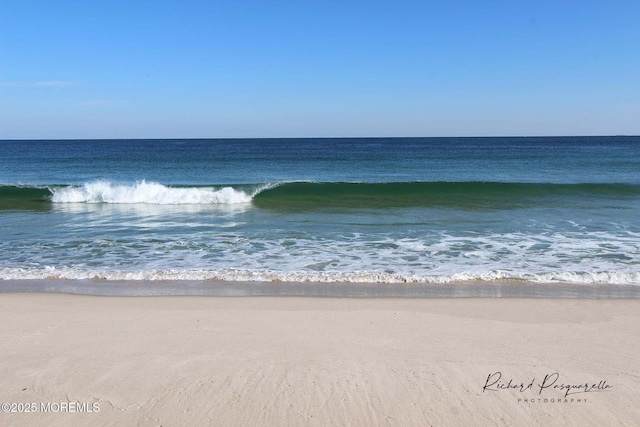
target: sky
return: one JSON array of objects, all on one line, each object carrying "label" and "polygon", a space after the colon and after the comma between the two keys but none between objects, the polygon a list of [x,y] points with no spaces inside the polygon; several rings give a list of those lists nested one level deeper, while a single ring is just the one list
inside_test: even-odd
[{"label": "sky", "polygon": [[607,135],[640,135],[640,2],[616,0],[404,1],[347,0],[249,1],[144,1],[64,1],[1,0],[0,4],[0,139],[121,138],[193,138],[462,136]]}]

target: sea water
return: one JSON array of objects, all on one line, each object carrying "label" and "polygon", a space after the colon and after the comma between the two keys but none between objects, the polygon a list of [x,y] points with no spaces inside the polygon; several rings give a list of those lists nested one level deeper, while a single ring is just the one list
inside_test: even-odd
[{"label": "sea water", "polygon": [[0,141],[0,279],[212,280],[238,281],[305,282],[432,283],[498,281],[640,284],[640,137],[541,137],[537,138],[417,138],[166,140],[84,140]]}]

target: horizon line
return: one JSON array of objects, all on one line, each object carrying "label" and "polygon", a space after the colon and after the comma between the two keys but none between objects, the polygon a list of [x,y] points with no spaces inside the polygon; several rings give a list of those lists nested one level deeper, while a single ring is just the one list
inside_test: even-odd
[{"label": "horizon line", "polygon": [[630,134],[615,134],[573,135],[569,134],[561,135],[502,135],[498,136],[494,135],[462,136],[327,136],[283,137],[116,137],[102,138],[98,137],[82,138],[0,138],[0,141],[107,141],[119,141],[128,140],[133,141],[138,140],[142,141],[157,140],[272,140],[276,139],[287,140],[297,140],[344,139],[443,139],[482,138],[586,138],[609,137],[640,137],[640,134],[636,135]]}]

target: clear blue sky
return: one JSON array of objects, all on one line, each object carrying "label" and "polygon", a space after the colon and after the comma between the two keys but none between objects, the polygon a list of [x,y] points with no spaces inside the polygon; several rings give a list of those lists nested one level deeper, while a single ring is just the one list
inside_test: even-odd
[{"label": "clear blue sky", "polygon": [[601,0],[506,1],[268,1],[123,1],[115,0],[51,1],[5,0],[0,3],[0,139],[57,138],[403,136],[580,135],[640,134],[640,1]]}]

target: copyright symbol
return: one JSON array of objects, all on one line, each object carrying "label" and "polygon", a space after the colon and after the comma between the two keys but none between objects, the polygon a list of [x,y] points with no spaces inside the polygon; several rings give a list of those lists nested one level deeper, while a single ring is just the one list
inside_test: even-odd
[{"label": "copyright symbol", "polygon": [[8,403],[2,403],[1,408],[2,406],[2,412],[9,412],[10,410],[10,404]]}]

